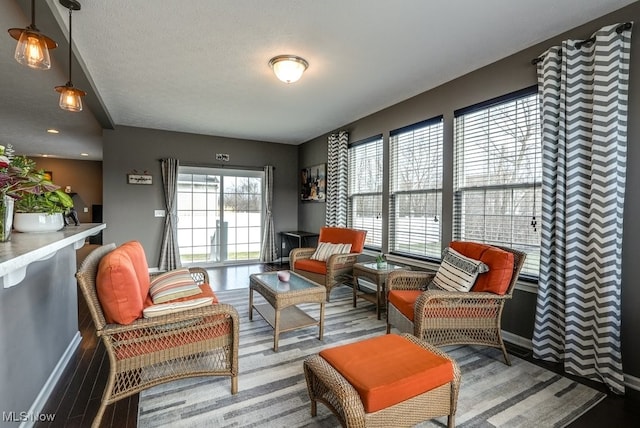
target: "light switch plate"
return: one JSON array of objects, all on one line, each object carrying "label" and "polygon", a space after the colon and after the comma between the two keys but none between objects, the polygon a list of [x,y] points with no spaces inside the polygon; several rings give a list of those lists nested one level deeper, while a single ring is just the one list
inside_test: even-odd
[{"label": "light switch plate", "polygon": [[165,217],[165,210],[154,210],[154,217]]}]

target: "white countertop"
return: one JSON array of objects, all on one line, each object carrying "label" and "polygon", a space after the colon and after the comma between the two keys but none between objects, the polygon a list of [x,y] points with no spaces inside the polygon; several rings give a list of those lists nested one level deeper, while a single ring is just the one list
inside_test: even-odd
[{"label": "white countertop", "polygon": [[82,247],[86,238],[99,233],[101,229],[106,229],[106,224],[96,223],[75,225],[69,225],[57,232],[37,233],[25,233],[13,232],[9,242],[0,242],[0,281],[6,289],[15,285],[24,279],[27,266],[31,263],[51,257],[60,249],[73,244],[75,249]]}]

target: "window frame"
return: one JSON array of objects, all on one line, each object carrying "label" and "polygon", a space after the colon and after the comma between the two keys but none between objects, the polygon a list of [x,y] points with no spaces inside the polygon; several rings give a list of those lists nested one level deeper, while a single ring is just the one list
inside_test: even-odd
[{"label": "window frame", "polygon": [[[440,260],[442,247],[442,205],[444,162],[444,115],[440,115],[390,131],[389,146],[389,166],[390,170],[389,185],[389,226],[388,230],[389,252],[394,255],[428,261]],[[415,133],[436,126],[426,133],[435,132],[436,165],[435,180],[435,186],[424,186],[416,188],[406,189],[400,189],[398,174],[402,168],[398,163],[401,155],[409,152],[410,148],[402,148],[398,145],[409,142],[413,148],[422,141],[425,141],[422,135],[416,137]],[[428,232],[429,222],[437,224],[436,240],[429,245],[428,239],[424,239],[424,251],[418,252],[402,249],[398,246],[401,241],[410,246],[412,241],[405,238],[418,236],[409,225],[409,229],[399,227],[400,210],[396,208],[400,205],[399,198],[407,197],[410,205],[415,197],[424,198],[425,207],[434,206],[433,213],[434,217],[425,214],[424,223],[424,238],[435,235]],[[432,155],[433,146],[430,135],[428,146],[420,145],[427,148],[428,163],[433,164]],[[429,202],[429,195],[435,195],[435,202]],[[411,133],[410,141],[401,139]],[[415,151],[411,151],[411,152],[415,159]],[[410,181],[410,185],[418,184]]]},{"label": "window frame", "polygon": [[[541,136],[537,86],[534,85],[514,92],[454,111],[453,132],[453,186],[452,239],[469,239],[494,245],[501,245],[525,251],[528,256],[520,276],[530,280],[538,279],[540,239],[542,156],[541,151],[542,140]],[[494,134],[492,126],[501,127],[496,123],[491,123],[491,114],[498,106],[507,108],[513,104],[509,112],[516,112],[516,117],[508,116],[517,124],[513,127],[534,125],[534,129],[524,142],[533,141],[533,174],[524,172],[521,176],[527,179],[499,183],[492,180],[500,174],[492,174],[491,164],[494,157],[488,151],[484,160],[479,160],[480,154],[465,163],[465,155],[473,151],[470,146],[479,142],[469,137],[465,143],[463,134],[464,118],[487,112],[487,120],[483,122],[478,121],[465,129],[470,132],[483,129],[487,136],[487,143],[498,141],[492,146],[497,147],[501,142],[497,136],[491,139]],[[487,193],[499,195],[500,191],[511,204],[505,214],[489,214],[485,212],[464,212],[465,197],[469,198],[482,192],[481,200],[488,200]],[[464,168],[485,168],[486,183],[479,184],[463,183],[464,178],[462,161]],[[524,170],[531,170],[531,165],[526,160],[532,157],[525,145],[519,145],[518,137],[513,137],[514,153],[522,149],[527,155],[512,171],[517,174],[523,165],[529,165]],[[476,236],[469,237],[464,230],[474,217],[482,223],[481,240]],[[509,219],[510,230],[487,227],[491,222],[492,216],[496,225],[502,223],[501,219]],[[533,112],[521,117],[518,102],[524,100],[528,102],[535,100],[534,104],[521,109]],[[537,244],[525,241],[532,231],[537,237]],[[503,128],[495,131],[495,135],[508,134]],[[503,237],[508,235],[508,239],[491,239],[491,234]],[[522,232],[522,225],[527,224],[530,229],[526,232]],[[486,211],[488,205],[485,201],[482,205]],[[523,209],[519,212],[518,204],[523,204]]]},{"label": "window frame", "polygon": [[[382,133],[348,144],[348,151],[347,208],[347,227],[367,230],[367,237],[365,243],[365,248],[370,250],[381,251],[384,244],[385,234],[383,222],[384,156],[384,142]],[[362,192],[352,187],[354,176],[352,172],[355,168],[352,167],[352,161],[355,151],[371,147],[375,150],[375,161],[379,163],[378,180],[377,185],[378,191],[370,191]],[[380,208],[376,213],[370,212],[371,215],[376,217],[372,222],[373,227],[367,227],[367,225],[360,223],[354,224],[354,201],[360,198],[378,198],[377,202]]]}]

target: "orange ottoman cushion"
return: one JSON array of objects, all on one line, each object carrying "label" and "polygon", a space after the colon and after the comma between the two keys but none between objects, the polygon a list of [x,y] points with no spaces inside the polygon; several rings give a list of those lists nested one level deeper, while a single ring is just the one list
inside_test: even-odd
[{"label": "orange ottoman cushion", "polygon": [[394,333],[320,351],[320,355],[354,387],[360,396],[366,413],[371,413],[394,405],[450,382],[453,378],[453,368],[450,361],[426,350]]},{"label": "orange ottoman cushion", "polygon": [[388,295],[388,300],[389,304],[393,304],[393,306],[397,309],[406,317],[411,321],[414,322],[414,306],[416,301],[423,291],[419,290],[391,290]]}]

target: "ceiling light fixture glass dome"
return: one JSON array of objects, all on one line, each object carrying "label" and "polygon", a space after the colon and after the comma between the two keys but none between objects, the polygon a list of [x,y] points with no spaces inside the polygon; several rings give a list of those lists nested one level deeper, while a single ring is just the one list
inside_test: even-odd
[{"label": "ceiling light fixture glass dome", "polygon": [[273,70],[277,78],[283,82],[288,83],[293,83],[299,80],[306,69],[308,68],[309,64],[305,59],[294,55],[280,55],[273,58],[269,61],[269,65]]}]

